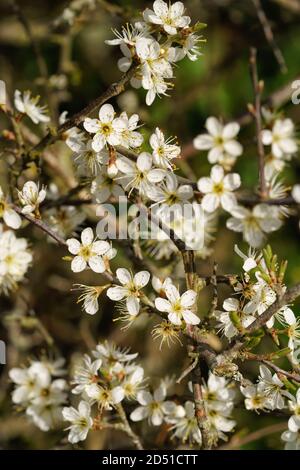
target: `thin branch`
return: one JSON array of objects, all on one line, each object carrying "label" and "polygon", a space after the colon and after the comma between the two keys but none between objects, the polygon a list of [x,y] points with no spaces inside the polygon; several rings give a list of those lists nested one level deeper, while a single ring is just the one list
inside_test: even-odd
[{"label": "thin branch", "polygon": [[272,369],[278,374],[283,375],[290,379],[300,383],[300,375],[294,372],[285,371],[285,370],[279,367],[269,360],[266,359],[255,354],[249,353],[245,353],[245,359],[247,360],[260,362],[264,364]]},{"label": "thin branch", "polygon": [[255,99],[254,116],[256,124],[256,131],[257,147],[259,162],[259,174],[260,194],[262,198],[266,198],[267,194],[267,184],[266,184],[264,167],[265,163],[265,157],[264,148],[261,137],[262,129],[261,106],[261,93],[263,88],[263,84],[259,81],[258,77],[257,68],[257,50],[254,48],[250,48],[250,67],[253,86]]},{"label": "thin branch", "polygon": [[64,133],[73,127],[75,127],[81,124],[87,116],[91,114],[95,109],[101,106],[113,97],[118,96],[124,89],[126,84],[128,83],[135,73],[139,65],[133,65],[121,78],[117,83],[112,84],[98,97],[91,102],[84,108],[80,111],[75,114],[63,124],[59,126],[54,136],[50,131],[30,152],[36,153],[40,152],[47,146],[53,143],[61,137],[63,133]]},{"label": "thin branch", "polygon": [[286,421],[272,425],[266,427],[250,433],[243,437],[235,436],[231,438],[230,442],[219,447],[218,450],[231,450],[238,449],[242,446],[261,439],[272,434],[278,433],[283,431],[287,429],[287,425]]},{"label": "thin branch", "polygon": [[138,450],[143,450],[143,447],[139,438],[134,432],[131,427],[129,423],[125,412],[123,407],[121,403],[116,405],[116,409],[121,419],[124,426],[124,430],[131,439],[133,443]]},{"label": "thin branch", "polygon": [[300,296],[300,283],[292,287],[286,290],[286,291],[283,295],[278,297],[276,301],[272,304],[252,323],[244,330],[244,334],[250,334],[254,332],[258,329],[265,325],[268,320],[283,307],[287,305],[292,303],[296,298]]},{"label": "thin branch", "polygon": [[242,334],[238,336],[232,344],[224,351],[219,355],[219,359],[224,358],[222,359],[228,360],[232,359],[238,356],[239,351],[244,345],[244,339],[245,335],[248,335],[253,333],[257,330],[265,325],[267,321],[271,319],[271,317],[279,311],[282,307],[292,303],[296,298],[300,296],[300,283],[286,290],[286,291],[282,296],[278,297],[276,301],[270,306],[252,323],[248,327],[244,329]]},{"label": "thin branch", "polygon": [[30,215],[26,214],[23,213],[21,208],[14,204],[12,204],[14,211],[21,215],[21,216],[27,220],[32,223],[48,235],[53,239],[60,245],[65,246],[67,246],[66,241],[61,237],[46,224],[39,219],[35,218]]},{"label": "thin branch", "polygon": [[266,38],[280,67],[282,73],[287,73],[287,68],[286,63],[282,53],[277,44],[275,40],[273,32],[269,21],[261,4],[261,0],[252,0],[253,4],[256,9],[258,18],[261,24]]}]

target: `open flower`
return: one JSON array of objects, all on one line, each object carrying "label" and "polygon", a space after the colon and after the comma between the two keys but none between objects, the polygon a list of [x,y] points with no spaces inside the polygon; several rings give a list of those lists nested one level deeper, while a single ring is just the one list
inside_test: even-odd
[{"label": "open flower", "polygon": [[136,162],[134,162],[125,157],[119,157],[116,162],[117,167],[120,172],[125,175],[118,178],[124,186],[125,190],[129,189],[131,190],[135,189],[139,190],[141,195],[145,195],[147,191],[155,183],[161,182],[165,176],[165,170],[154,168],[152,168],[152,156],[146,152],[142,152],[138,157]]},{"label": "open flower", "polygon": [[82,231],[81,236],[81,244],[77,239],[73,238],[69,239],[66,241],[69,251],[74,255],[76,255],[72,261],[71,268],[73,272],[80,272],[84,270],[88,265],[94,272],[99,273],[103,273],[107,268],[104,261],[103,256],[109,251],[111,247],[109,243],[105,241],[101,240],[95,240],[92,228],[88,227]]},{"label": "open flower", "polygon": [[24,185],[21,191],[18,191],[18,196],[21,203],[24,207],[22,209],[22,213],[26,214],[30,214],[34,212],[38,213],[39,206],[44,200],[46,196],[46,190],[43,186],[40,190],[38,185],[33,181],[27,181]]},{"label": "open flower", "polygon": [[179,157],[181,150],[179,146],[172,143],[174,139],[173,138],[165,139],[163,132],[158,128],[156,128],[154,133],[151,136],[149,141],[152,148],[153,152],[152,151],[153,160],[156,166],[162,168],[167,168],[171,169],[172,167],[171,161],[175,158]]},{"label": "open flower", "polygon": [[229,218],[226,224],[229,229],[238,232],[242,232],[245,240],[250,245],[255,248],[261,247],[265,239],[265,233],[270,233],[279,229],[283,222],[279,219],[277,209],[266,204],[257,204],[252,210],[241,206],[234,206],[230,211],[233,217]]},{"label": "open flower", "polygon": [[120,197],[124,195],[124,191],[122,187],[117,183],[118,174],[118,170],[115,166],[109,170],[105,168],[96,178],[92,183],[91,188],[91,192],[97,203],[102,203],[108,200],[112,196],[118,199]]},{"label": "open flower", "polygon": [[135,316],[139,313],[140,307],[140,303],[141,289],[147,285],[150,279],[150,273],[147,271],[141,271],[133,276],[126,268],[120,268],[116,270],[116,275],[121,285],[122,286],[115,286],[108,289],[107,295],[111,300],[118,301],[126,299],[126,305],[129,315]]},{"label": "open flower", "polygon": [[86,130],[91,134],[95,134],[92,143],[92,147],[95,152],[99,152],[103,149],[106,144],[115,145],[120,145],[122,138],[122,132],[126,130],[126,123],[123,119],[119,118],[114,118],[115,114],[113,106],[109,104],[104,104],[99,111],[99,119],[85,118],[83,125]]},{"label": "open flower", "polygon": [[120,118],[124,121],[125,125],[125,129],[121,132],[121,145],[127,148],[136,148],[141,146],[143,142],[143,135],[135,130],[140,126],[138,124],[139,118],[138,114],[134,114],[128,118],[127,112],[121,112]]},{"label": "open flower", "polygon": [[170,208],[170,206],[187,203],[189,199],[193,198],[193,190],[191,185],[179,185],[177,177],[172,173],[166,175],[165,181],[159,186],[155,186],[148,188],[147,195],[151,200],[155,201],[155,204],[159,204],[161,210]]},{"label": "open flower", "polygon": [[69,442],[73,444],[86,439],[87,435],[93,424],[93,421],[90,415],[91,413],[91,408],[89,403],[85,401],[80,401],[77,411],[74,407],[64,407],[62,411],[63,416],[64,420],[71,422],[71,426],[67,427],[70,431],[68,437]]},{"label": "open flower", "polygon": [[272,130],[266,129],[262,131],[261,135],[263,144],[267,146],[271,145],[271,149],[272,153],[275,158],[280,158],[284,159],[284,157],[292,155],[297,152],[298,147],[296,142],[293,136],[294,134],[294,125],[291,119],[277,119],[274,123]]},{"label": "open flower", "polygon": [[178,28],[184,28],[188,26],[191,20],[189,16],[184,16],[184,6],[182,2],[176,2],[172,5],[169,5],[165,2],[161,0],[156,0],[153,4],[153,10],[147,9],[143,12],[144,20],[147,22],[156,24],[161,25],[166,32],[171,35],[175,35]]},{"label": "open flower", "polygon": [[198,188],[204,195],[201,205],[204,210],[208,212],[213,212],[221,205],[225,210],[229,211],[237,204],[235,195],[232,192],[239,187],[241,183],[240,176],[236,173],[228,174],[224,177],[224,171],[221,165],[216,165],[212,168],[210,177],[203,177],[199,179],[197,184]]},{"label": "open flower", "polygon": [[190,310],[195,304],[197,295],[195,291],[191,290],[186,291],[181,297],[176,287],[172,284],[165,285],[165,292],[167,299],[160,297],[155,300],[155,306],[159,311],[168,313],[168,318],[170,322],[176,325],[181,325],[183,321],[189,324],[195,325],[200,323],[200,319]]},{"label": "open flower", "polygon": [[240,307],[239,300],[234,298],[227,298],[223,303],[223,307],[224,311],[215,310],[214,315],[219,321],[218,327],[222,330],[227,338],[230,339],[238,334],[239,332],[232,317],[236,317],[236,321],[240,323],[241,326],[245,328],[251,324],[255,319],[255,317],[251,315],[244,312]]},{"label": "open flower", "polygon": [[4,195],[2,188],[0,186],[0,217],[2,217],[7,226],[8,226],[14,229],[18,229],[21,225],[22,222],[20,216],[13,209],[8,201]]},{"label": "open flower", "polygon": [[46,106],[37,106],[40,98],[39,96],[35,97],[31,97],[31,92],[27,90],[27,91],[23,92],[23,97],[19,90],[15,90],[14,103],[16,108],[20,113],[25,114],[36,124],[40,122],[50,122],[50,117],[44,114],[48,111]]},{"label": "open flower", "polygon": [[137,397],[137,401],[141,406],[138,407],[131,413],[130,418],[133,421],[140,421],[144,419],[148,418],[149,422],[154,426],[160,426],[164,420],[164,416],[172,411],[176,406],[174,402],[170,401],[165,401],[167,391],[165,386],[162,385],[154,391],[153,395],[148,391],[142,391],[138,392]]},{"label": "open flower", "polygon": [[260,383],[268,402],[267,407],[272,410],[279,409],[283,409],[285,406],[285,402],[284,397],[294,398],[291,394],[284,389],[284,383],[281,381],[276,373],[272,375],[271,371],[264,365],[261,365],[260,368],[259,385]]},{"label": "open flower", "polygon": [[223,125],[216,117],[209,117],[206,121],[205,126],[208,132],[207,134],[199,134],[194,140],[194,148],[201,150],[209,150],[208,157],[208,161],[213,164],[219,162],[221,165],[226,155],[235,159],[242,154],[243,150],[242,146],[236,139],[237,134],[239,133],[240,127],[238,123],[234,122]]}]

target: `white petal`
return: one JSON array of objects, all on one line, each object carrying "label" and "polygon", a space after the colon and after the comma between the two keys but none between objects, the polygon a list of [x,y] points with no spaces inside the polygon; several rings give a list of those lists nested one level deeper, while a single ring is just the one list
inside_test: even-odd
[{"label": "white petal", "polygon": [[87,264],[85,260],[80,256],[75,256],[71,263],[71,268],[73,272],[79,272],[83,271],[86,267]]},{"label": "white petal", "polygon": [[234,312],[238,310],[239,308],[239,302],[237,299],[233,298],[227,298],[223,303],[223,308],[228,312]]},{"label": "white petal", "polygon": [[101,273],[105,272],[106,268],[104,261],[102,257],[98,255],[99,256],[94,256],[89,259],[88,264],[91,269],[95,272],[97,273]]},{"label": "white petal", "polygon": [[99,119],[100,119],[102,123],[108,123],[113,121],[115,113],[114,114],[114,109],[112,105],[107,103],[102,106],[99,111]]},{"label": "white petal", "polygon": [[117,287],[112,287],[107,290],[107,295],[111,300],[118,301],[123,299],[126,295],[127,291],[126,289],[122,287],[116,286]]},{"label": "white petal", "polygon": [[10,208],[6,208],[3,214],[3,217],[5,224],[14,229],[18,229],[21,225],[22,221],[20,216],[14,210]]},{"label": "white petal", "polygon": [[155,299],[155,306],[157,309],[158,310],[162,312],[169,312],[171,309],[171,305],[169,301],[163,298],[160,297]]},{"label": "white petal", "polygon": [[138,407],[130,414],[130,419],[135,422],[140,421],[141,421],[146,418],[147,418],[148,414],[148,411],[146,407],[142,406]]},{"label": "white petal", "polygon": [[199,179],[197,183],[197,186],[200,192],[204,193],[204,194],[212,192],[213,187],[213,183],[210,177],[203,177]]},{"label": "white petal", "polygon": [[169,313],[168,318],[170,322],[176,325],[180,325],[182,324],[181,315],[180,315],[177,313],[171,312],[173,313]]},{"label": "white petal", "polygon": [[238,123],[234,122],[225,124],[222,135],[225,140],[230,140],[234,138],[238,134],[240,129],[240,125]]},{"label": "white petal", "polygon": [[272,132],[269,130],[263,130],[261,133],[261,135],[262,141],[264,145],[270,145],[272,143],[273,137]]},{"label": "white petal", "polygon": [[187,290],[181,297],[181,305],[184,307],[190,307],[194,305],[197,297],[197,293],[196,292],[192,290]]},{"label": "white petal", "polygon": [[101,240],[93,242],[92,247],[93,252],[94,252],[98,255],[103,255],[107,253],[110,249],[111,247],[109,243],[103,240]]},{"label": "white petal", "polygon": [[223,167],[219,165],[216,165],[212,168],[211,173],[211,178],[214,183],[218,184],[223,180],[224,176],[224,171]]},{"label": "white petal", "polygon": [[224,148],[226,152],[230,155],[237,157],[241,155],[243,151],[243,148],[240,143],[234,140],[231,140],[224,143]]},{"label": "white petal", "polygon": [[86,130],[90,133],[97,133],[99,130],[99,123],[97,119],[86,118],[84,121],[83,125]]},{"label": "white petal", "polygon": [[77,239],[73,238],[71,238],[66,241],[68,248],[69,252],[72,254],[76,255],[79,253],[81,245],[79,241]]},{"label": "white petal", "polygon": [[126,299],[126,304],[128,312],[130,315],[135,316],[139,313],[140,307],[140,302],[138,298],[134,297],[131,296]]},{"label": "white petal", "polygon": [[137,166],[140,171],[148,171],[151,169],[152,163],[152,158],[150,154],[146,152],[142,152],[139,156],[137,160]]},{"label": "white petal", "polygon": [[224,178],[224,185],[225,189],[233,191],[240,187],[241,183],[241,179],[239,174],[235,173],[233,173],[226,175]]},{"label": "white petal", "polygon": [[189,310],[184,310],[182,313],[183,318],[186,323],[189,324],[196,325],[200,323],[200,318],[194,314],[194,313]]},{"label": "white petal", "polygon": [[127,269],[123,268],[118,268],[116,271],[116,275],[118,279],[122,285],[126,285],[132,281],[132,277],[130,273]]},{"label": "white petal", "polygon": [[214,212],[219,206],[220,202],[219,198],[217,195],[213,194],[206,194],[203,198],[201,204],[204,210],[210,213]]},{"label": "white petal", "polygon": [[214,142],[212,137],[208,134],[201,134],[194,138],[193,143],[194,147],[199,150],[207,150],[211,149],[214,145]]},{"label": "white petal", "polygon": [[147,285],[150,279],[150,273],[147,271],[140,271],[139,273],[135,274],[134,279],[134,283],[138,289],[141,288],[142,288]]},{"label": "white petal", "polygon": [[94,236],[92,228],[88,227],[89,228],[84,229],[81,234],[81,241],[84,246],[89,245],[91,244],[94,238]]},{"label": "white petal", "polygon": [[206,122],[206,127],[208,131],[212,136],[217,137],[222,135],[223,127],[221,123],[214,117],[209,117]]},{"label": "white petal", "polygon": [[173,303],[180,299],[180,295],[177,288],[172,284],[170,284],[165,287],[165,289],[166,295],[170,302]]}]

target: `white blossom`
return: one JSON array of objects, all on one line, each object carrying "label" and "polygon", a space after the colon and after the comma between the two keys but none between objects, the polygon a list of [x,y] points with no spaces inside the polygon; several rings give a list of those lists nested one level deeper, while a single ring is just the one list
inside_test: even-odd
[{"label": "white blossom", "polygon": [[154,391],[153,395],[148,391],[142,391],[138,392],[137,397],[138,404],[142,405],[138,407],[130,414],[130,419],[133,421],[140,421],[146,418],[154,426],[160,426],[164,420],[164,416],[173,410],[175,406],[174,402],[170,401],[166,401],[166,388],[163,384]]},{"label": "white blossom", "polygon": [[126,157],[119,157],[116,163],[118,170],[125,175],[118,178],[122,184],[125,190],[130,190],[137,189],[140,193],[140,195],[146,195],[147,191],[155,183],[162,181],[165,176],[165,172],[164,170],[152,167],[153,164],[151,155],[146,152],[142,152],[138,157],[136,162],[131,161]]},{"label": "white blossom", "polygon": [[24,185],[21,191],[18,191],[18,196],[21,203],[24,207],[22,209],[22,213],[27,214],[35,213],[39,210],[39,205],[43,202],[46,197],[46,190],[43,186],[40,190],[39,185],[32,181],[27,181]]},{"label": "white blossom", "polygon": [[68,239],[66,242],[68,247],[69,252],[75,255],[71,264],[71,268],[73,272],[82,272],[88,265],[95,273],[103,273],[107,268],[103,257],[111,248],[108,242],[101,240],[95,240],[92,228],[88,227],[81,232],[81,243],[75,238]]},{"label": "white blossom", "polygon": [[255,320],[255,316],[245,312],[244,310],[240,308],[239,300],[235,298],[227,298],[223,303],[223,307],[224,311],[215,310],[214,315],[219,321],[218,327],[222,330],[227,338],[230,339],[238,334],[239,332],[233,320],[233,315],[237,316],[237,321],[240,323],[241,327],[246,328]]},{"label": "white blossom", "polygon": [[81,394],[86,391],[86,387],[94,383],[98,376],[98,373],[102,364],[102,359],[97,359],[93,361],[91,359],[87,354],[85,354],[82,361],[80,365],[75,368],[73,381],[71,382],[76,386],[72,390],[72,394]]},{"label": "white blossom", "polygon": [[92,143],[92,147],[95,152],[99,152],[108,144],[113,146],[121,144],[122,140],[122,132],[126,130],[126,120],[119,118],[115,118],[115,112],[113,106],[109,104],[104,104],[99,111],[99,119],[85,118],[83,125],[86,130],[90,133],[94,135]]},{"label": "white blossom", "polygon": [[93,420],[90,415],[91,411],[91,408],[89,403],[85,401],[80,401],[77,411],[74,407],[64,407],[62,412],[64,420],[68,421],[72,424],[67,428],[69,431],[68,439],[70,443],[74,444],[80,441],[84,441],[86,439],[87,435],[93,424]]},{"label": "white blossom", "polygon": [[155,0],[153,4],[153,10],[146,9],[143,14],[145,21],[157,25],[161,25],[167,34],[175,35],[178,29],[184,28],[188,26],[191,20],[189,16],[184,16],[184,4],[178,1],[173,4],[168,4],[161,0]]},{"label": "white blossom", "polygon": [[140,303],[141,291],[148,283],[150,279],[150,273],[147,271],[141,271],[137,273],[133,276],[126,268],[120,268],[116,270],[116,275],[121,285],[112,287],[107,290],[107,295],[111,300],[118,301],[126,299],[126,307],[130,315],[135,316],[139,313],[140,307]]},{"label": "white blossom", "polygon": [[172,143],[174,139],[172,138],[166,139],[162,131],[158,128],[156,128],[154,133],[150,137],[149,142],[152,148],[152,154],[154,163],[157,167],[162,168],[167,168],[171,169],[172,165],[171,161],[174,159],[179,157],[181,150],[179,146]]},{"label": "white blossom", "polygon": [[22,221],[21,222],[21,218],[17,212],[15,211],[7,200],[7,199],[4,195],[4,194],[2,189],[0,185],[0,217],[2,217],[6,225],[14,229],[18,229],[21,225]]},{"label": "white blossom", "polygon": [[207,134],[199,134],[194,140],[194,145],[197,150],[209,150],[208,157],[208,161],[212,164],[218,163],[222,164],[226,155],[235,159],[242,154],[243,150],[242,146],[236,139],[238,132],[239,134],[240,127],[238,123],[234,122],[223,125],[216,117],[209,117],[206,121],[205,126],[208,132]]},{"label": "white blossom", "polygon": [[284,390],[284,383],[281,381],[276,373],[272,374],[270,370],[264,365],[261,365],[259,370],[260,370],[259,382],[261,389],[265,394],[268,400],[267,404],[267,408],[272,410],[279,409],[283,409],[285,406],[285,397],[292,397],[288,392]]},{"label": "white blossom", "polygon": [[20,113],[25,114],[37,125],[40,121],[45,123],[50,121],[50,117],[45,114],[47,111],[47,106],[39,106],[38,103],[40,98],[39,96],[33,97],[31,96],[31,92],[27,90],[27,91],[23,92],[23,96],[19,90],[15,90],[14,99],[14,103],[16,108]]},{"label": "white blossom", "polygon": [[245,240],[251,247],[258,248],[263,244],[266,234],[278,230],[282,225],[282,221],[278,218],[278,214],[275,208],[264,203],[254,206],[253,210],[240,206],[234,206],[231,210],[232,217],[228,219],[226,224],[229,229],[238,232],[242,232]]},{"label": "white blossom", "polygon": [[22,281],[32,261],[32,255],[28,248],[28,241],[24,238],[17,238],[12,230],[8,230],[4,232],[0,232],[0,289],[6,293],[9,290],[15,288],[18,282]]},{"label": "white blossom", "polygon": [[97,203],[102,203],[106,201],[111,197],[115,197],[117,199],[125,194],[123,189],[118,183],[119,174],[118,170],[115,165],[109,172],[108,169],[103,169],[99,175],[93,181],[91,187],[91,193],[95,199]]},{"label": "white blossom", "polygon": [[297,152],[298,148],[297,144],[294,138],[294,125],[291,119],[277,119],[274,123],[271,130],[267,129],[262,131],[262,141],[264,145],[269,146],[271,145],[271,150],[274,157],[280,159],[285,159],[285,157],[295,154]]},{"label": "white blossom", "polygon": [[288,430],[287,430],[282,433],[281,438],[286,444],[285,445],[285,450],[300,450],[300,435],[299,431],[295,432]]},{"label": "white blossom", "polygon": [[216,165],[211,169],[211,173],[210,177],[203,177],[199,179],[197,184],[198,188],[204,195],[201,204],[204,210],[211,213],[215,211],[220,206],[227,211],[231,211],[233,207],[237,205],[236,197],[233,193],[241,184],[240,176],[236,173],[224,175],[224,171],[221,165]]},{"label": "white blossom", "polygon": [[167,299],[165,298],[159,297],[155,299],[155,305],[158,310],[162,312],[166,312],[168,314],[168,318],[170,322],[176,325],[181,325],[183,320],[186,324],[191,324],[195,325],[200,323],[200,318],[191,311],[195,304],[197,295],[195,291],[191,290],[186,291],[184,294],[180,295],[176,287],[172,284],[168,284],[165,288],[165,292]]}]

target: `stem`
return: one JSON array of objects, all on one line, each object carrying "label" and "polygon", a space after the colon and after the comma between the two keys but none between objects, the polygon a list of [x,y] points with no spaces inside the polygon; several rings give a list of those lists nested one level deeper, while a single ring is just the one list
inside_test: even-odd
[{"label": "stem", "polygon": [[262,198],[266,198],[268,194],[267,189],[264,170],[265,158],[264,148],[261,137],[262,128],[261,109],[261,100],[262,82],[259,82],[258,78],[257,67],[257,50],[254,48],[250,48],[250,65],[252,81],[254,90],[255,100],[254,116],[256,124],[257,144],[258,155],[259,161],[259,173],[260,193]]},{"label": "stem", "polygon": [[14,204],[11,205],[15,212],[19,214],[24,218],[39,228],[52,238],[59,244],[63,246],[67,246],[66,241],[62,238],[56,233],[47,225],[39,219],[34,218],[30,215],[26,214],[23,213],[21,208]]},{"label": "stem", "polygon": [[118,413],[121,419],[124,426],[124,431],[131,439],[133,443],[138,450],[143,450],[143,447],[139,438],[134,432],[131,427],[128,421],[126,414],[122,405],[123,404],[117,404],[116,407]]},{"label": "stem", "polygon": [[217,449],[219,450],[229,450],[238,449],[242,446],[252,442],[260,439],[269,435],[281,432],[287,429],[287,422],[282,422],[272,425],[271,425],[253,432],[243,437],[239,437],[237,436],[233,437],[229,443],[222,446]]}]

